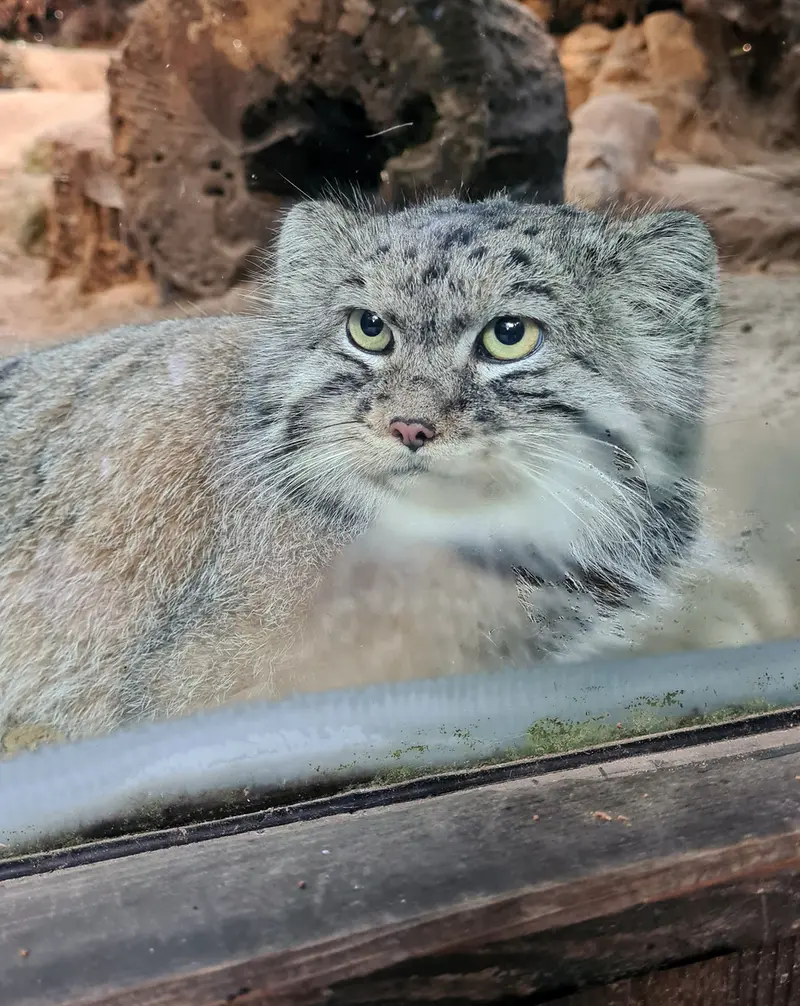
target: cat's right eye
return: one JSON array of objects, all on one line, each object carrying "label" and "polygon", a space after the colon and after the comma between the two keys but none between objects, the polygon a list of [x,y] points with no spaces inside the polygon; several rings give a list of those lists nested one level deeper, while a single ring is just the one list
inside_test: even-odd
[{"label": "cat's right eye", "polygon": [[509,362],[517,360],[534,352],[541,346],[544,334],[541,326],[534,319],[513,315],[496,317],[483,330],[479,338],[479,347],[485,355],[498,362]]},{"label": "cat's right eye", "polygon": [[391,328],[374,312],[357,309],[351,312],[347,321],[347,331],[349,339],[359,348],[365,351],[375,353],[384,353],[391,349],[394,340]]}]

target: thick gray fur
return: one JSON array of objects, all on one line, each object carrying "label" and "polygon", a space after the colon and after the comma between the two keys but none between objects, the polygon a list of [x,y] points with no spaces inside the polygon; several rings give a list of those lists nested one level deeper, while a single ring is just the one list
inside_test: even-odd
[{"label": "thick gray fur", "polygon": [[[392,213],[331,201],[300,204],[287,215],[257,316],[173,321],[122,329],[0,363],[0,725],[39,722],[69,736],[100,732],[125,721],[170,715],[237,696],[277,694],[380,677],[456,672],[500,660],[572,659],[632,646],[680,603],[682,588],[710,556],[694,477],[703,423],[709,352],[717,320],[717,267],[713,240],[695,216],[673,211],[621,218],[497,199],[469,204],[451,198]],[[545,334],[540,350],[516,363],[493,363],[476,352],[478,334],[493,317],[512,314],[535,318]],[[356,307],[378,313],[394,331],[394,349],[384,355],[364,353],[348,340],[345,320]],[[388,424],[396,416],[425,418],[439,435],[415,454],[390,435]]]}]

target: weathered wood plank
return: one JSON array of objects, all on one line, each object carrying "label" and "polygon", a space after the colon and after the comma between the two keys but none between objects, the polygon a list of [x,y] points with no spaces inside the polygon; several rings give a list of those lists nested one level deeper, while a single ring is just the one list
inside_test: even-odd
[{"label": "weathered wood plank", "polygon": [[453,1001],[496,1001],[503,995],[556,992],[691,958],[776,941],[800,925],[800,727],[771,734],[497,784],[399,806],[390,806],[15,880],[0,885],[0,1003],[10,1006],[86,1001],[118,1006],[276,1002],[427,1002],[432,984]]},{"label": "weathered wood plank", "polygon": [[558,999],[558,1006],[616,1006],[623,1003],[627,1006],[740,1006],[745,1003],[754,1006],[800,1006],[800,960],[796,938],[788,938],[761,949],[724,955],[690,965],[623,980]]}]

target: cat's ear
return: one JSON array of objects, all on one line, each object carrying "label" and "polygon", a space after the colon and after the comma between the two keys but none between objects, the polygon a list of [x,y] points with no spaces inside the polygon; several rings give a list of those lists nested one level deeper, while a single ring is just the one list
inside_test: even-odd
[{"label": "cat's ear", "polygon": [[330,257],[335,251],[338,256],[351,242],[355,216],[352,211],[332,200],[309,200],[297,204],[287,213],[280,229],[275,250],[275,264],[278,280],[295,280],[310,275],[319,275],[320,267],[332,261]]},{"label": "cat's ear", "polygon": [[615,302],[625,310],[633,327],[644,334],[653,334],[685,345],[706,343],[716,330],[718,310],[718,263],[715,243],[708,229],[700,219],[687,211],[666,210],[614,221],[615,239],[611,244],[611,253],[605,256],[605,277]]}]

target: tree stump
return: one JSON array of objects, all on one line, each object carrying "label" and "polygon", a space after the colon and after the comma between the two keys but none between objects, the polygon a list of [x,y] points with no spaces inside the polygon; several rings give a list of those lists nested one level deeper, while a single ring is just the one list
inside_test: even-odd
[{"label": "tree stump", "polygon": [[505,188],[518,197],[560,202],[569,130],[563,81],[554,44],[539,21],[514,0],[461,0],[436,4],[427,0],[146,0],[136,10],[123,46],[109,73],[115,170],[124,197],[126,229],[133,248],[161,281],[191,295],[219,295],[247,270],[256,252],[268,243],[280,206],[298,196],[358,188],[395,202],[415,199],[418,193],[459,191],[474,198]]},{"label": "tree stump", "polygon": [[111,170],[112,156],[110,131],[107,114],[83,122],[68,124],[43,138],[49,149],[53,186],[53,200],[48,216],[47,239],[48,279],[68,274],[77,275],[79,292],[88,293],[103,290],[122,281],[145,278],[148,268],[136,258],[122,238],[122,195]]}]

